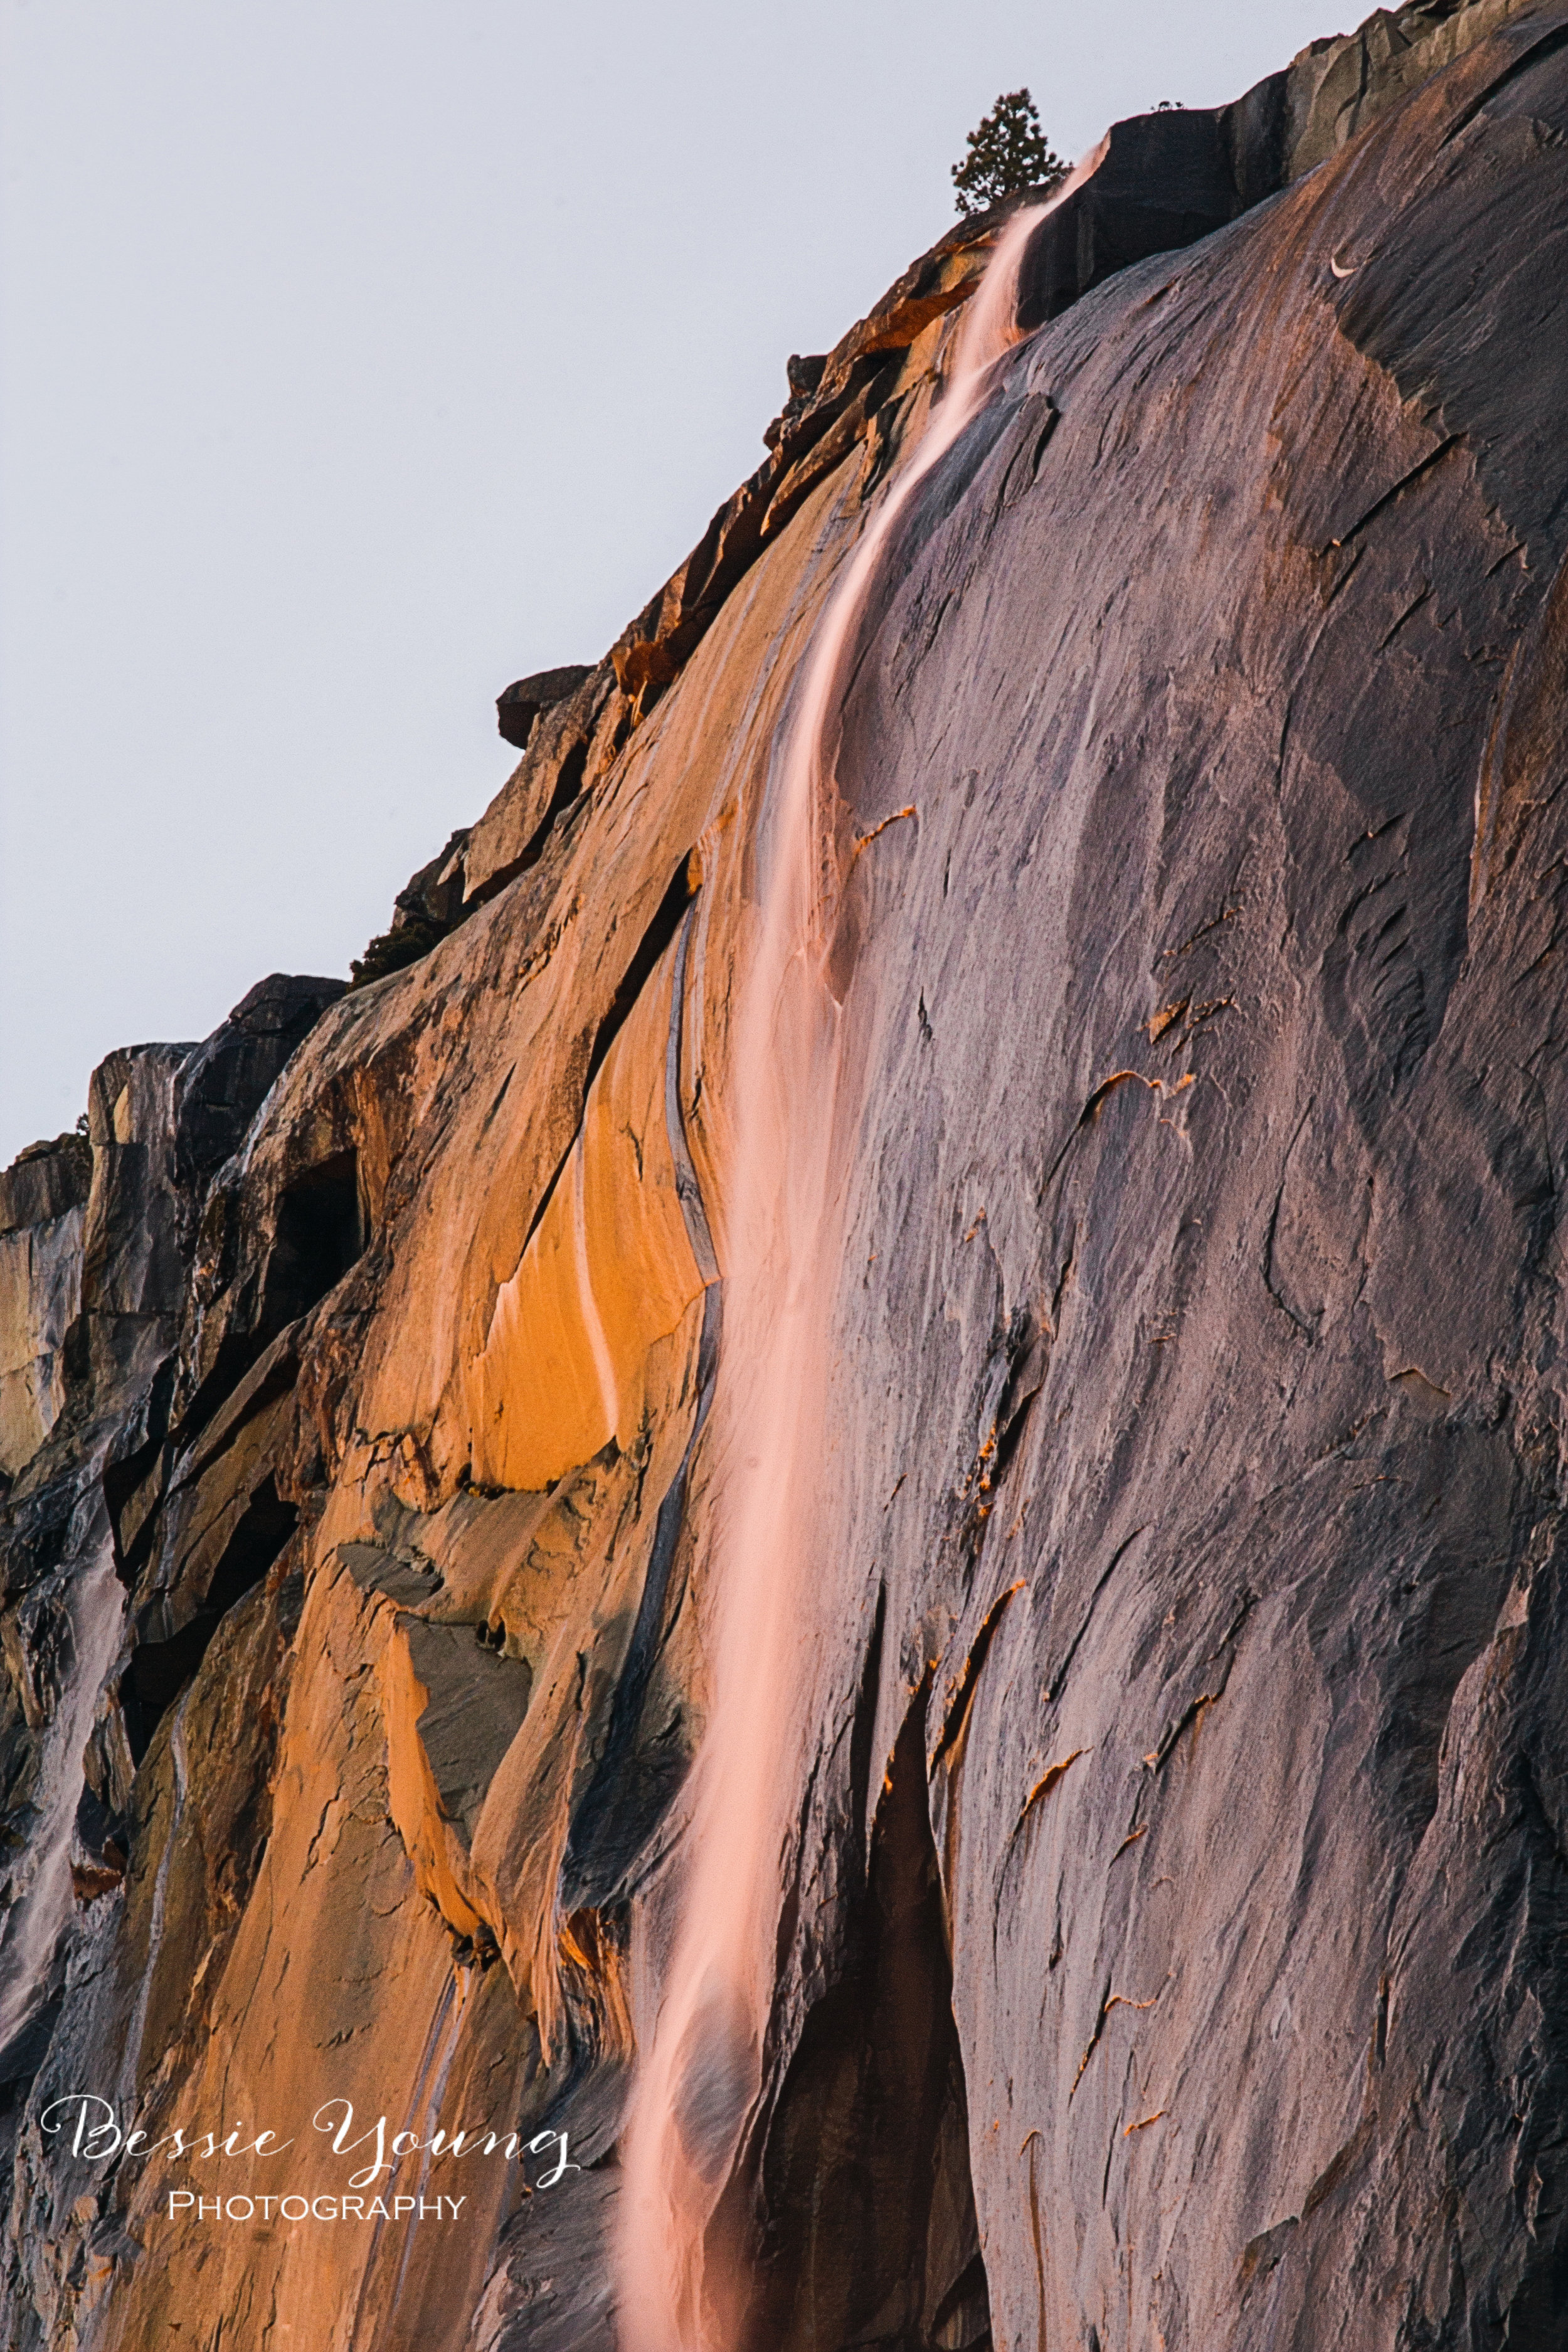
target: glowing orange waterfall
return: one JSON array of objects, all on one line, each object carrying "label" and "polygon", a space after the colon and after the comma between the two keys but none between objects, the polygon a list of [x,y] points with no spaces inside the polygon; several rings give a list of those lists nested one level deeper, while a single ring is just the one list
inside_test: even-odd
[{"label": "glowing orange waterfall", "polygon": [[726,1450],[726,1489],[710,1574],[713,1706],[694,1775],[680,1918],[651,2044],[640,2066],[626,2141],[620,2243],[619,2336],[626,2352],[719,2352],[735,2342],[747,2293],[740,2249],[715,2247],[710,2227],[760,2087],[762,2037],[773,1972],[781,1853],[793,1799],[782,1767],[791,1738],[792,1659],[809,1615],[801,1598],[819,1548],[812,1499],[826,1374],[826,1314],[837,1254],[828,1174],[841,1062],[841,1013],[824,975],[836,898],[831,866],[832,751],[845,665],[892,525],[914,490],[983,406],[994,363],[1016,340],[1016,284],[1024,246],[1047,205],[1022,211],[1007,225],[963,321],[951,377],[919,446],[873,515],[814,632],[760,824],[762,921],[731,1041],[733,1160],[727,1172],[724,1347],[714,1412]]}]

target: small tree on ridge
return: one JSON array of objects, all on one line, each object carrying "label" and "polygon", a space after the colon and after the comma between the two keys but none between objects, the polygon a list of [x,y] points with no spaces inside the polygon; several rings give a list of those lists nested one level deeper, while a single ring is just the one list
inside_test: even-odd
[{"label": "small tree on ridge", "polygon": [[1029,189],[1052,186],[1067,175],[1068,165],[1051,151],[1042,131],[1037,109],[1027,87],[1000,95],[992,110],[966,138],[966,157],[951,170],[961,215],[981,212],[1008,196]]}]

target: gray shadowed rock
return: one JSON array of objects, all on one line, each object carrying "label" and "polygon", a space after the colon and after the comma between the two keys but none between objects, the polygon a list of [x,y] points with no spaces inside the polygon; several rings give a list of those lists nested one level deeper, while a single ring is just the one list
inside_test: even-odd
[{"label": "gray shadowed rock", "polygon": [[351,989],[367,986],[420,960],[462,919],[465,880],[465,855],[472,828],[456,828],[440,852],[418,868],[396,897],[388,930],[371,939],[363,956],[351,961]]},{"label": "gray shadowed rock", "polygon": [[281,1069],[327,1007],[344,992],[345,982],[339,979],[275,973],[252,987],[217,1030],[191,1054],[180,1071],[175,1091],[176,1162],[181,1183],[195,1194],[235,1150]]},{"label": "gray shadowed rock", "polygon": [[395,932],[402,925],[421,920],[444,929],[450,929],[460,917],[463,893],[462,856],[472,828],[455,828],[440,853],[417,870],[395,898],[392,929]]},{"label": "gray shadowed rock", "polygon": [[84,1134],[70,1132],[27,1146],[0,1175],[0,1235],[52,1221],[86,1203],[91,1178],[91,1148]]}]

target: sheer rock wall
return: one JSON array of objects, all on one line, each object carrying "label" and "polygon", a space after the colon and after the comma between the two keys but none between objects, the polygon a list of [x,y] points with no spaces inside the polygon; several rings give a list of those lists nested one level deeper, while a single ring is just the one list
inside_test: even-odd
[{"label": "sheer rock wall", "polygon": [[[837,1143],[847,1234],[831,1319],[833,1443],[820,1468],[835,1563],[777,1668],[804,1693],[764,2096],[733,2191],[758,2255],[750,2343],[775,2347],[1550,2347],[1568,2302],[1561,2126],[1568,1853],[1557,1173],[1565,1113],[1560,925],[1567,711],[1568,7],[1478,5],[1382,16],[1216,117],[1117,127],[1097,183],[1040,228],[1019,285],[1026,338],[902,520],[858,643],[836,768],[857,847],[836,956],[857,1080]],[[516,775],[440,863],[437,946],[374,985],[268,982],[205,1045],[132,1048],[94,1076],[91,1184],[15,1171],[0,1269],[7,1404],[1,1745],[12,1855],[3,1971],[12,2346],[591,2347],[613,2341],[615,2141],[679,1891],[683,1780],[704,1724],[706,1564],[725,1470],[708,1410],[722,1372],[729,1015],[756,919],[758,817],[802,651],[871,499],[918,434],[997,221],[954,231],[854,331],[769,433],[770,457],[603,664],[535,723]],[[462,2226],[269,2229],[167,2217],[168,2168],[72,2163],[39,2117],[85,2088],[146,2125],[298,2131],[329,2097],[399,2126],[566,2131],[579,2172],[544,2191],[532,2164],[466,2164]],[[310,2146],[283,2186],[342,2186]]]}]

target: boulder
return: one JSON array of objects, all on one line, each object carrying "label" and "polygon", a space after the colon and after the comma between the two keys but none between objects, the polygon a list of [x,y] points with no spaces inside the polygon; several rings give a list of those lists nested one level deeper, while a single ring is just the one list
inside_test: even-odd
[{"label": "boulder", "polygon": [[507,687],[497,699],[499,730],[505,740],[519,750],[526,750],[540,715],[574,694],[590,674],[588,665],[568,665],[530,675]]}]

